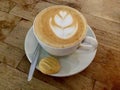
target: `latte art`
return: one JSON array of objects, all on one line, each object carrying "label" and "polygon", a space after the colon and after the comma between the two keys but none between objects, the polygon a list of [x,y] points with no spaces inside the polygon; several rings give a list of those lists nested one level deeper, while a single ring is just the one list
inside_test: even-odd
[{"label": "latte art", "polygon": [[[51,19],[50,17],[49,24],[50,26],[52,31],[56,34],[55,35],[62,39],[67,39],[73,36],[76,32],[78,28],[78,26],[77,21],[75,25],[73,23],[73,19],[71,15],[72,14],[69,14],[65,11],[60,11],[59,14],[55,15],[54,20],[52,17]],[[53,20],[55,21],[55,24],[57,25],[54,25],[52,24]]]},{"label": "latte art", "polygon": [[54,6],[48,7],[48,8],[41,11],[36,17],[34,23],[34,32],[35,34],[40,40],[41,41],[50,46],[58,48],[70,47],[71,46],[77,44],[85,37],[86,31],[86,21],[84,19],[83,15],[78,11],[70,7],[61,5],[56,5],[58,6]]}]

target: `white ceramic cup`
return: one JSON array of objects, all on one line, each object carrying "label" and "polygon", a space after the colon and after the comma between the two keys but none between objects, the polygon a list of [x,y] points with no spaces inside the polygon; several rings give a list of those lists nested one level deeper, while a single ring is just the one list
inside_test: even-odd
[{"label": "white ceramic cup", "polygon": [[[97,47],[98,43],[96,39],[92,37],[86,36],[80,41],[76,44],[72,46],[63,48],[59,48],[53,47],[49,45],[48,45],[39,39],[37,35],[35,33],[34,26],[34,22],[33,24],[33,31],[35,36],[37,40],[44,50],[45,50],[52,55],[57,56],[63,56],[68,55],[74,52],[78,49],[87,50],[95,50]],[[86,24],[86,30],[87,28],[87,22]],[[84,17],[84,16],[82,18],[86,19]]]},{"label": "white ceramic cup", "polygon": [[[98,43],[96,39],[92,37],[88,36],[85,37],[82,41],[77,44],[70,47],[60,48],[53,47],[46,44],[39,39],[35,33],[33,29],[33,31],[35,36],[38,42],[44,50],[45,50],[50,54],[56,56],[63,56],[68,55],[76,51],[78,49],[83,50],[87,51],[85,50],[92,51],[96,50]],[[34,30],[34,25],[33,28]]]}]

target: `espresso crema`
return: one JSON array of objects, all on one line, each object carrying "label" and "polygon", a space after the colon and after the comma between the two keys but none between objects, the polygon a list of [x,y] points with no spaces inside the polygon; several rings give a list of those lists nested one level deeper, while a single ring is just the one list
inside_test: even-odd
[{"label": "espresso crema", "polygon": [[53,47],[60,48],[69,47],[80,42],[85,37],[86,31],[86,21],[81,13],[75,9],[72,8],[67,6],[58,5],[56,6],[52,6],[45,9],[40,12],[36,17],[34,23],[34,29],[35,33],[40,40],[41,41],[46,44]]}]

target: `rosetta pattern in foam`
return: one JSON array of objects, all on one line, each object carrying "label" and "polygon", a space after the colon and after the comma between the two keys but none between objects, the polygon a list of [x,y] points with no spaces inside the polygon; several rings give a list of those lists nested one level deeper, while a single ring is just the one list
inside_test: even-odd
[{"label": "rosetta pattern in foam", "polygon": [[[60,11],[60,12],[53,17],[54,18],[50,17],[49,24],[51,29],[57,37],[61,38],[62,39],[67,39],[71,37],[75,34],[78,29],[78,24],[76,21],[74,25],[73,21],[74,22],[72,15],[65,11]],[[53,22],[54,20],[55,24],[53,25],[52,21]]]}]

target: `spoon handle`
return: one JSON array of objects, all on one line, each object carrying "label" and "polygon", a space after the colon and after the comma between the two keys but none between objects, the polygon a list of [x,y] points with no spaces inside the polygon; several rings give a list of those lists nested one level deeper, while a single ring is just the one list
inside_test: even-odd
[{"label": "spoon handle", "polygon": [[30,81],[32,78],[35,70],[35,66],[36,67],[39,56],[39,46],[38,44],[34,52],[31,65],[29,71],[28,77],[28,81]]}]

